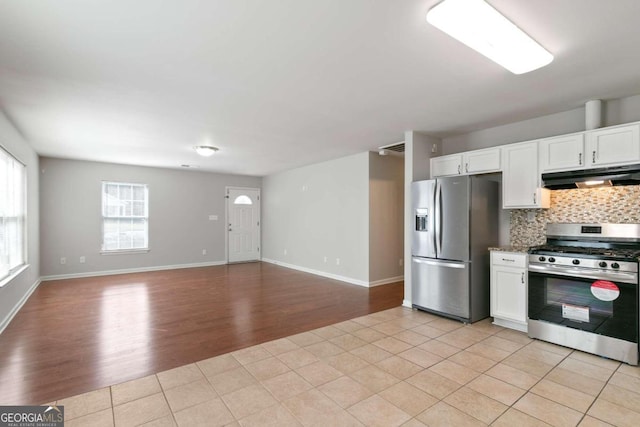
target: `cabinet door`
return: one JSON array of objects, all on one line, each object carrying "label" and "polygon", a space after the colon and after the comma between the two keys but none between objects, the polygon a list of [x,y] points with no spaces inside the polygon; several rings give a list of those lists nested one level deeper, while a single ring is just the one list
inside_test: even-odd
[{"label": "cabinet door", "polygon": [[454,155],[450,155],[433,158],[431,160],[431,174],[432,178],[446,176],[458,175],[462,173],[462,164],[461,166],[462,154],[456,154]]},{"label": "cabinet door", "polygon": [[503,197],[503,208],[549,208],[549,191],[541,188],[540,174],[538,171],[538,143],[535,141],[526,143],[508,145],[503,147],[503,179],[502,183]]},{"label": "cabinet door", "polygon": [[526,270],[521,268],[517,268],[498,266],[492,266],[491,275],[491,316],[516,322],[526,323],[527,319],[526,304],[527,294],[526,296],[527,283]]},{"label": "cabinet door", "polygon": [[604,166],[620,164],[630,164],[640,162],[640,125],[622,126],[608,129],[596,130],[587,132],[587,151],[586,153],[588,165],[593,166]]},{"label": "cabinet door", "polygon": [[498,148],[492,149],[480,150],[463,153],[464,170],[463,172],[467,174],[474,174],[500,171],[500,149]]},{"label": "cabinet door", "polygon": [[569,170],[584,167],[585,162],[584,153],[584,134],[579,134],[550,138],[540,141],[539,149],[540,151],[540,166],[541,172]]}]

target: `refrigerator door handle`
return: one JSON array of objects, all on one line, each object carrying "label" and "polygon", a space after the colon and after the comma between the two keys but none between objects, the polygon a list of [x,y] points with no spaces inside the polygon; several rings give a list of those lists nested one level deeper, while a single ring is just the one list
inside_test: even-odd
[{"label": "refrigerator door handle", "polygon": [[433,261],[422,259],[414,258],[413,261],[417,263],[443,267],[462,269],[466,267],[465,263],[446,262],[438,261]]},{"label": "refrigerator door handle", "polygon": [[442,190],[441,185],[439,181],[436,182],[435,201],[435,222],[434,233],[436,253],[436,257],[440,256],[441,252],[442,240]]},{"label": "refrigerator door handle", "polygon": [[437,246],[437,224],[438,226],[437,217],[437,209],[438,205],[437,200],[437,195],[439,183],[436,179],[433,193],[431,222],[432,224],[431,230],[431,234],[433,241],[434,256],[436,259],[439,254]]}]

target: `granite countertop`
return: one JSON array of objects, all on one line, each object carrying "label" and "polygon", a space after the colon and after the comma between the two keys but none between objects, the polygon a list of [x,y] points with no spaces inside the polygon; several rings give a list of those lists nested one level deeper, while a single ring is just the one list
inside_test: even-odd
[{"label": "granite countertop", "polygon": [[529,246],[500,246],[498,247],[488,247],[489,251],[514,252],[519,253],[527,253],[530,248]]}]

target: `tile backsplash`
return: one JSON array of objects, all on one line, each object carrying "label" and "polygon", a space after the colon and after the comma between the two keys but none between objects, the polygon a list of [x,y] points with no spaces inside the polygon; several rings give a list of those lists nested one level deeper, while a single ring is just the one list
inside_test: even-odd
[{"label": "tile backsplash", "polygon": [[[531,246],[545,243],[546,224],[562,222],[569,223],[640,223],[640,185],[584,189],[558,190],[551,191],[551,207],[547,209],[515,209],[510,212],[510,244],[520,246]],[[533,213],[533,219],[529,222],[528,215],[529,211]]]}]

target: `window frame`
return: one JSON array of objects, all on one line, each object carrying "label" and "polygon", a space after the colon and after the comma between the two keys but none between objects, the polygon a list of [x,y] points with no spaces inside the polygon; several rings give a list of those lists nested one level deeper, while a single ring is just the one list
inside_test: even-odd
[{"label": "window frame", "polygon": [[29,266],[28,259],[28,236],[27,232],[28,222],[28,211],[27,178],[28,180],[26,163],[22,161],[8,150],[4,146],[0,145],[0,155],[6,156],[9,160],[20,166],[21,178],[21,196],[22,200],[21,207],[21,215],[16,217],[21,223],[21,229],[19,235],[21,240],[20,243],[21,262],[12,267],[10,263],[6,274],[0,277],[0,289],[10,282]]},{"label": "window frame", "polygon": [[[149,188],[148,184],[142,183],[112,181],[101,181],[101,242],[100,253],[103,255],[133,253],[145,253],[150,251],[149,226]],[[146,246],[137,248],[126,248],[106,249],[105,235],[105,224],[107,219],[127,219],[131,220],[142,219],[145,221],[145,238]],[[107,185],[130,186],[133,194],[133,187],[142,187],[144,192],[144,216],[126,215],[106,215],[106,207],[105,203],[106,189]],[[131,197],[130,202],[137,201]]]}]

